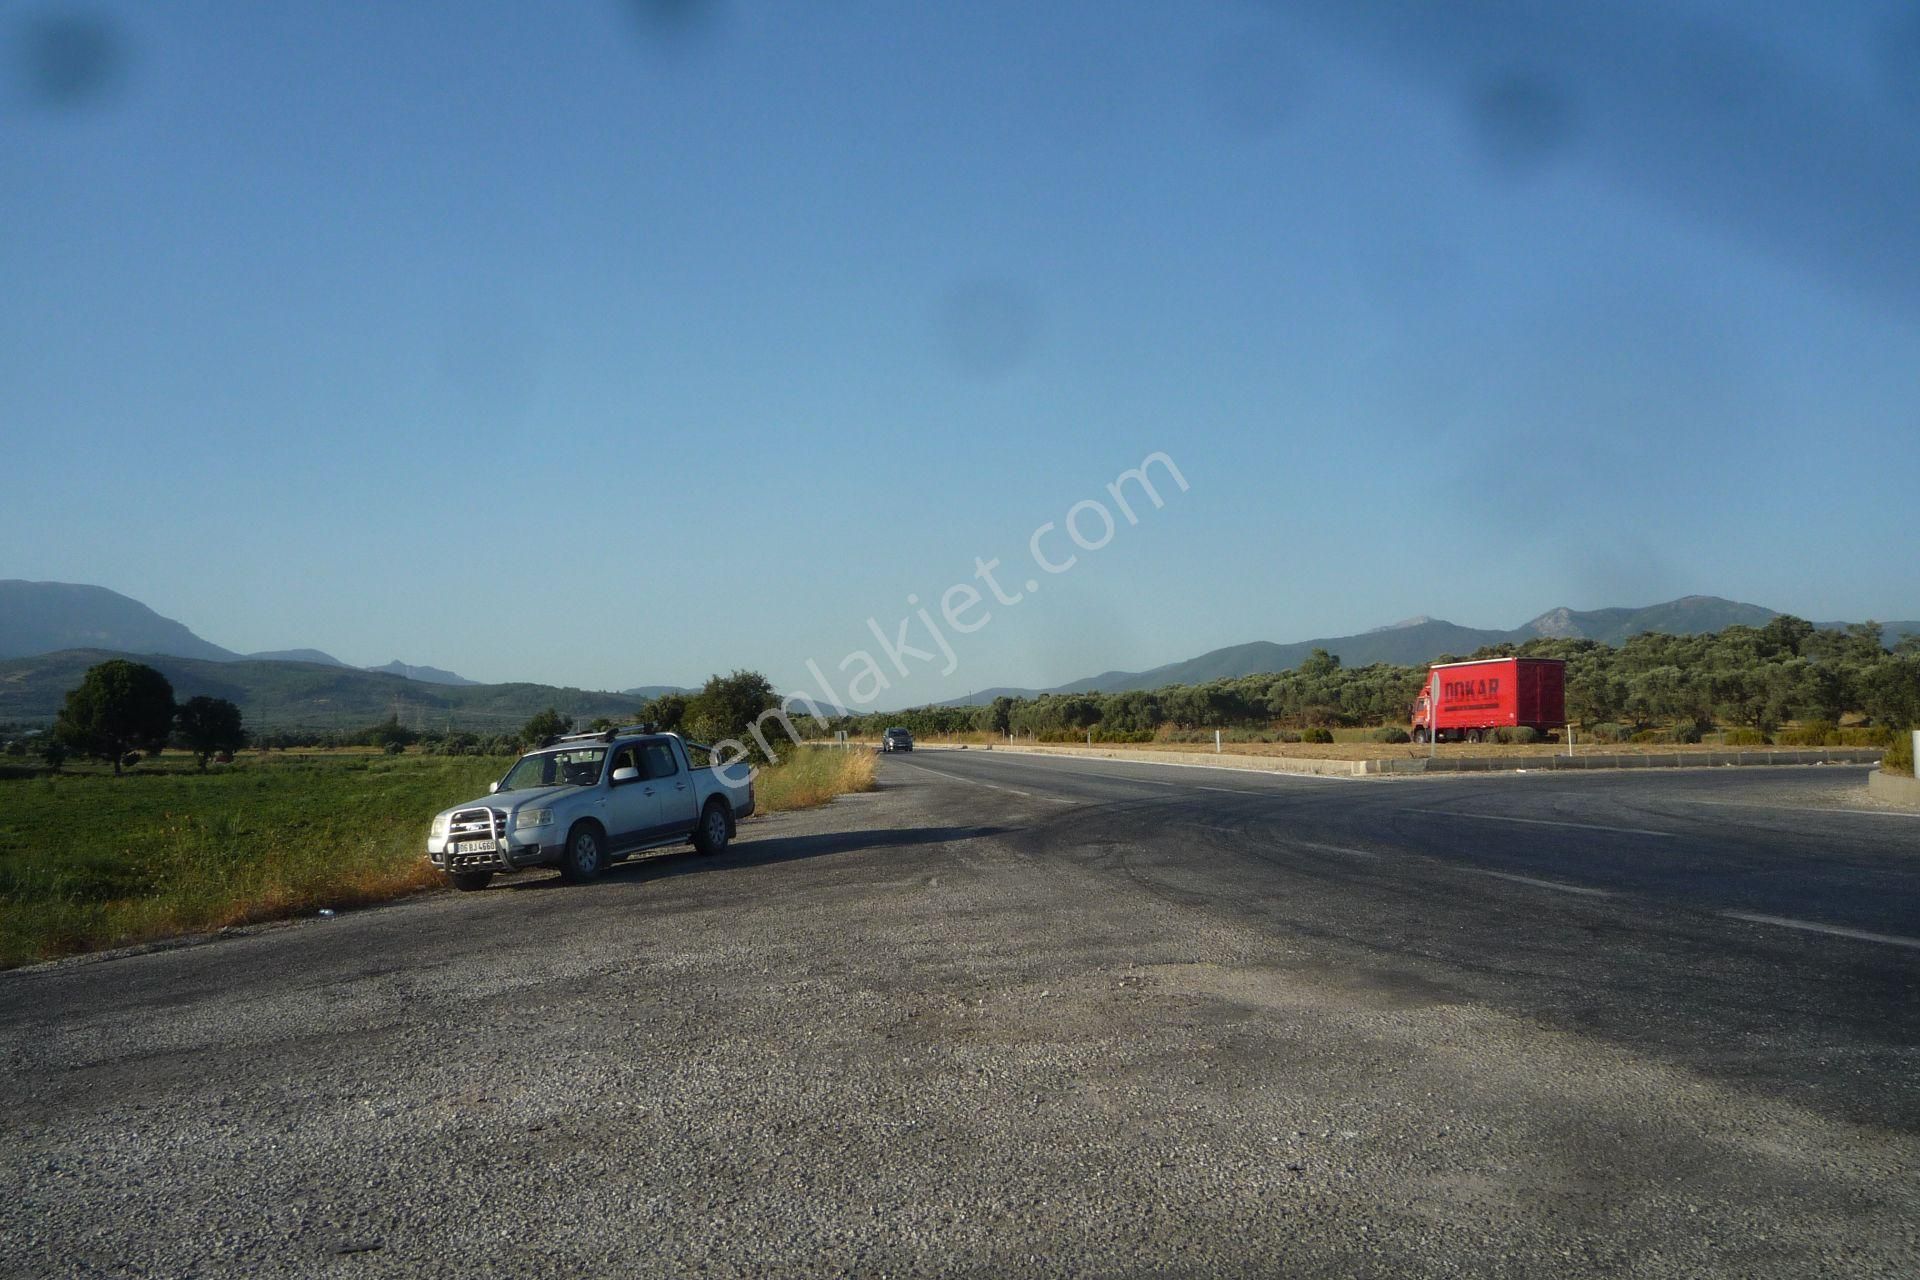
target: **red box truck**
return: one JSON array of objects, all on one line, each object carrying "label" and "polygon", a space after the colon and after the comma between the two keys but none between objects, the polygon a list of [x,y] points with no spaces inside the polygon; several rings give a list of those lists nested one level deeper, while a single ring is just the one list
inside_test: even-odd
[{"label": "red box truck", "polygon": [[1544,735],[1565,724],[1565,663],[1559,659],[1511,657],[1433,665],[1412,713],[1414,741],[1485,740],[1499,727],[1528,726]]}]

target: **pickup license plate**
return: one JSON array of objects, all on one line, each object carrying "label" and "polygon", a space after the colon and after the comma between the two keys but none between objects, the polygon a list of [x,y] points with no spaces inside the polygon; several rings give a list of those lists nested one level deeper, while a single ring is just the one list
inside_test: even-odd
[{"label": "pickup license plate", "polygon": [[496,852],[496,842],[492,839],[455,842],[454,852],[462,854]]}]

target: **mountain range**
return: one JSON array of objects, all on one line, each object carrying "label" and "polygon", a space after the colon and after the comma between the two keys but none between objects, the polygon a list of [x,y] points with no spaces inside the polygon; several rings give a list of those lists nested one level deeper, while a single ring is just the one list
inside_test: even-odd
[{"label": "mountain range", "polygon": [[[185,626],[116,591],[85,584],[0,580],[0,720],[50,718],[86,667],[113,655],[137,654],[168,675],[182,698],[202,692],[236,701],[252,726],[354,727],[403,711],[424,724],[454,722],[466,728],[509,727],[549,705],[582,719],[632,717],[645,701],[665,693],[693,692],[673,685],[640,685],[611,694],[527,683],[484,685],[443,669],[392,662],[376,668],[354,668],[320,650],[301,648],[242,655],[204,640]],[[1587,638],[1613,645],[1641,632],[1712,633],[1734,624],[1759,626],[1778,615],[1772,608],[1697,594],[1640,608],[1552,609],[1511,630],[1482,629],[1423,615],[1357,634],[1284,643],[1258,640],[1141,671],[1108,671],[1047,689],[989,688],[943,705],[980,704],[1002,695],[1029,697],[1042,693],[1121,692],[1293,669],[1316,648],[1328,650],[1349,667],[1381,662],[1419,666],[1445,654],[1464,655],[1488,645],[1523,642],[1542,636]],[[1883,622],[1887,642],[1920,630],[1920,622]]]},{"label": "mountain range", "polygon": [[[1762,626],[1780,611],[1713,596],[1695,595],[1640,608],[1620,607],[1583,611],[1558,606],[1511,630],[1472,628],[1424,615],[1358,634],[1283,643],[1259,641],[1216,649],[1190,659],[1139,671],[1108,671],[1048,689],[992,688],[941,705],[979,705],[1000,696],[1031,697],[1041,693],[1102,693],[1156,689],[1175,684],[1194,684],[1295,668],[1316,648],[1328,650],[1349,667],[1381,663],[1420,666],[1444,655],[1467,655],[1485,646],[1550,637],[1584,638],[1615,645],[1640,633],[1701,634],[1717,632],[1731,625]],[[1890,644],[1903,634],[1920,633],[1920,621],[1882,623],[1884,637]],[[1842,628],[1843,622],[1818,623],[1823,628]]]},{"label": "mountain range", "polygon": [[355,668],[320,650],[307,648],[240,654],[202,639],[183,624],[158,614],[145,604],[103,587],[85,584],[0,580],[0,659],[31,656],[71,649],[107,650],[138,655],[162,654],[215,662],[262,661],[296,662],[392,674],[423,682],[461,686],[479,683],[447,670],[393,661],[378,667]]}]

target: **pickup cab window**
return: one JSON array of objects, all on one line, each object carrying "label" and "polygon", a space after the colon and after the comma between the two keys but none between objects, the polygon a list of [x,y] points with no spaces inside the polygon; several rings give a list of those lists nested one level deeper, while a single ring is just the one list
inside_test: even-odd
[{"label": "pickup cab window", "polygon": [[675,776],[680,770],[671,746],[666,743],[647,743],[641,749],[644,753],[645,765],[642,775],[649,779],[661,779]]}]

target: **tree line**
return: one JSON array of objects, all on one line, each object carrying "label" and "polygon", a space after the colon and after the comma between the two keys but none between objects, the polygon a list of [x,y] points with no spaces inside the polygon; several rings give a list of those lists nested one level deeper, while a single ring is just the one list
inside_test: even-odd
[{"label": "tree line", "polygon": [[[1655,732],[1693,739],[1719,726],[1765,737],[1792,723],[1838,726],[1843,720],[1886,732],[1920,725],[1920,636],[1906,635],[1890,651],[1874,622],[1828,631],[1784,614],[1762,627],[1738,625],[1701,635],[1640,634],[1614,645],[1588,639],[1544,638],[1485,647],[1467,655],[1440,655],[1436,663],[1517,655],[1556,658],[1567,662],[1567,713],[1574,725],[1604,738]],[[1001,697],[984,706],[940,706],[840,718],[829,726],[868,736],[896,724],[922,736],[972,732],[1061,740],[1136,741],[1213,729],[1308,734],[1337,727],[1405,726],[1429,668],[1380,663],[1350,669],[1324,649],[1316,649],[1297,669],[1142,691]]]}]

